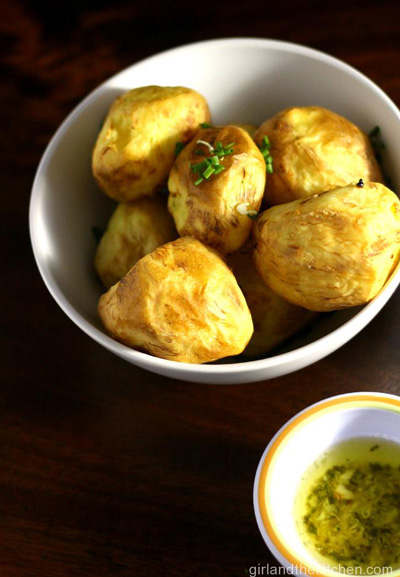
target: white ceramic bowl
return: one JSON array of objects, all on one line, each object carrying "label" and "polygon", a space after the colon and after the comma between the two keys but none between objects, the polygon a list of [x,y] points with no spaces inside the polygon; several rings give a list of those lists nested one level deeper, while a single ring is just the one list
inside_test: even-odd
[{"label": "white ceramic bowl", "polygon": [[114,76],[94,91],[68,116],[51,141],[40,163],[33,187],[30,210],[30,231],[35,257],[44,281],[54,298],[69,317],[85,332],[104,347],[130,362],[153,372],[188,381],[208,383],[229,383],[252,382],[279,376],[302,368],[322,358],[344,344],[366,326],[388,300],[400,282],[399,268],[377,298],[362,309],[353,309],[327,316],[304,338],[293,340],[286,352],[261,360],[203,365],[191,365],[157,358],[132,350],[110,338],[105,332],[97,314],[97,305],[101,290],[93,271],[95,243],[92,233],[93,226],[105,226],[114,204],[97,189],[91,174],[91,153],[103,118],[116,96],[131,88],[151,84],[188,86],[201,92],[209,102],[215,123],[243,122],[257,125],[281,109],[293,105],[321,105],[347,117],[367,132],[379,125],[386,144],[386,167],[397,190],[400,182],[400,113],[387,96],[367,78],[344,63],[322,53],[300,46],[279,41],[246,38],[209,41],[190,45],[168,51],[138,63]]},{"label": "white ceramic bowl", "polygon": [[[257,521],[262,537],[276,559],[293,575],[319,575],[323,577],[336,577],[341,572],[333,566],[329,567],[314,558],[312,554],[304,545],[295,524],[294,502],[301,477],[314,462],[335,444],[351,439],[368,437],[374,440],[385,439],[400,444],[400,397],[378,393],[352,393],[329,398],[313,405],[296,415],[281,428],[268,445],[259,463],[254,484],[254,507]],[[392,575],[398,577],[400,570],[395,570]]]}]

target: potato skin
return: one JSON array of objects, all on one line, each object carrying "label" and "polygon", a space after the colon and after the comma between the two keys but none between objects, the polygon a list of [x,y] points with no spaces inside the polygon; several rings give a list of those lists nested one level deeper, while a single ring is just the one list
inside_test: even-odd
[{"label": "potato skin", "polygon": [[[177,229],[181,236],[192,236],[225,254],[236,250],[246,242],[254,222],[245,214],[240,214],[236,207],[242,203],[248,203],[248,210],[259,210],[264,192],[266,173],[265,160],[254,142],[246,131],[236,126],[221,126],[201,130],[179,155],[171,171],[168,183],[169,193],[168,208],[174,218]],[[192,171],[191,166],[202,161],[202,157],[195,154],[195,150],[201,150],[210,155],[209,151],[205,145],[196,142],[202,140],[215,146],[218,141],[224,146],[234,141],[233,155],[226,155],[221,162],[226,169],[199,184],[194,184],[199,175]]]},{"label": "potato skin", "polygon": [[184,87],[169,87],[148,86],[130,90],[115,100],[110,109],[99,135],[93,151],[92,160],[92,170],[99,187],[110,197],[120,202],[127,202],[143,196],[151,196],[167,182],[169,172],[175,159],[175,147],[177,142],[187,142],[193,138],[199,128],[199,123],[210,122],[210,113],[207,102],[199,93]]},{"label": "potato skin", "polygon": [[261,214],[254,226],[255,247],[253,256],[256,268],[263,279],[274,291],[293,303],[315,311],[328,311],[365,304],[377,295],[396,266],[400,255],[400,205],[398,197],[383,185],[378,183],[365,183],[363,188],[353,185],[328,191],[305,199],[270,208]]},{"label": "potato skin", "polygon": [[155,356],[180,362],[202,363],[241,353],[250,339],[253,331],[252,319],[244,297],[231,271],[218,253],[195,239],[187,237],[166,244],[141,259],[122,279],[100,298],[99,313],[105,327],[114,338],[130,347],[147,352]]},{"label": "potato skin", "polygon": [[260,145],[265,135],[269,137],[274,170],[268,178],[265,197],[267,204],[271,206],[306,197],[338,187],[358,182],[360,178],[367,182],[384,182],[383,177],[367,135],[351,122],[332,111],[319,107],[293,107],[282,111],[262,124],[254,135],[255,141]]},{"label": "potato skin", "polygon": [[252,244],[249,242],[242,248],[227,257],[228,264],[232,269],[238,283],[245,297],[252,316],[254,327],[253,335],[243,354],[250,357],[258,357],[264,355],[310,324],[316,319],[317,314],[301,307],[294,305],[281,297],[268,287],[258,274],[252,261]]},{"label": "potato skin", "polygon": [[101,239],[96,252],[94,264],[98,275],[107,289],[120,280],[137,261],[160,246],[177,238],[178,234],[171,216],[168,212],[165,199],[157,198],[143,198],[131,202],[118,204],[110,219],[106,230]]}]

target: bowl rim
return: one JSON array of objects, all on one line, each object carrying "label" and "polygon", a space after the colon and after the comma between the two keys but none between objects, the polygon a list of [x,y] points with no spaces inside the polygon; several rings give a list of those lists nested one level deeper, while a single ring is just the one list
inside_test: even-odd
[{"label": "bowl rim", "polygon": [[[206,376],[239,375],[250,372],[259,373],[255,380],[265,380],[265,370],[280,368],[273,376],[289,373],[319,360],[345,344],[366,326],[389,300],[400,282],[400,263],[392,273],[390,278],[377,297],[367,304],[351,318],[327,334],[293,350],[268,357],[254,360],[240,360],[240,362],[217,364],[197,364],[185,363],[159,358],[143,352],[134,350],[116,341],[93,325],[68,301],[51,272],[45,260],[40,257],[38,224],[42,198],[40,184],[41,176],[45,174],[52,159],[53,151],[62,139],[64,134],[77,118],[106,87],[110,85],[121,75],[138,67],[144,66],[151,61],[185,51],[196,50],[204,46],[231,46],[256,47],[267,50],[273,49],[300,55],[323,62],[350,75],[354,76],[364,83],[383,100],[400,122],[400,111],[384,91],[360,71],[339,59],[323,52],[300,44],[280,40],[251,37],[227,37],[190,43],[168,49],[138,61],[114,74],[95,88],[69,113],[53,135],[45,149],[36,171],[32,186],[29,207],[29,229],[34,258],[45,285],[54,299],[67,316],[84,332],[95,341],[120,357],[146,369],[165,374],[173,368],[174,373],[187,377],[201,373]],[[293,364],[297,364],[295,368],[289,366]]]},{"label": "bowl rim", "polygon": [[[302,569],[292,573],[310,575],[317,577],[331,577],[336,574],[340,575],[340,571],[331,571],[327,573],[308,567],[287,548],[283,539],[279,537],[268,513],[268,508],[266,500],[266,491],[267,479],[271,469],[272,460],[281,445],[289,435],[296,435],[296,428],[306,423],[308,419],[318,418],[323,419],[325,414],[329,414],[334,411],[346,411],[354,408],[363,410],[374,408],[394,412],[400,415],[400,396],[388,393],[362,391],[341,394],[329,397],[312,404],[291,417],[275,434],[267,445],[260,459],[256,472],[253,488],[253,507],[258,527],[264,541],[277,560],[286,567]],[[400,570],[395,570],[392,575],[398,574]]]}]

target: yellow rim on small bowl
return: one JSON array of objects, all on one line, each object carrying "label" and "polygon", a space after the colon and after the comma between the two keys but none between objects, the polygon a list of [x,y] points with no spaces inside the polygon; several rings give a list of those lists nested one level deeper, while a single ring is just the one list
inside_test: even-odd
[{"label": "yellow rim on small bowl", "polygon": [[[318,415],[322,412],[328,413],[339,409],[344,405],[348,408],[357,408],[362,407],[379,408],[400,413],[400,398],[391,395],[370,393],[360,394],[355,393],[337,396],[318,403],[306,409],[294,417],[277,435],[273,441],[262,465],[259,478],[258,493],[259,510],[264,527],[272,543],[283,557],[295,568],[301,568],[301,572],[314,577],[330,577],[336,572],[325,573],[306,566],[304,562],[299,559],[288,549],[275,530],[267,508],[266,499],[268,476],[272,462],[277,453],[293,431]],[[392,575],[397,575],[400,571],[393,571]]]}]

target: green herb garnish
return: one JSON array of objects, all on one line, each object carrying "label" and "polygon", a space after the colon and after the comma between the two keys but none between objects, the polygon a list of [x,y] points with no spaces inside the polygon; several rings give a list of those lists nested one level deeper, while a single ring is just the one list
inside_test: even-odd
[{"label": "green herb garnish", "polygon": [[176,142],[175,149],[174,154],[175,152],[175,156],[178,156],[181,151],[182,151],[185,146],[186,145],[182,142]]},{"label": "green herb garnish", "polygon": [[232,154],[233,152],[233,147],[235,143],[233,142],[223,146],[221,142],[217,142],[214,148],[214,152],[216,156],[221,157]]},{"label": "green herb garnish", "polygon": [[[226,155],[233,154],[233,147],[235,143],[233,142],[223,146],[221,142],[217,142],[214,146],[207,142],[199,140],[195,143],[200,144],[208,148],[208,152],[204,152],[200,149],[195,149],[194,154],[205,157],[201,162],[194,164],[189,164],[193,173],[200,175],[194,183],[196,185],[200,184],[204,179],[208,180],[211,176],[216,175],[223,171],[225,168],[221,162]],[[212,156],[207,156],[208,153]]]},{"label": "green herb garnish", "polygon": [[267,135],[265,135],[259,148],[264,158],[266,165],[266,169],[268,173],[273,173],[273,159],[271,154],[270,153],[271,144]]},{"label": "green herb garnish", "polygon": [[385,182],[388,187],[392,187],[391,179],[386,172],[383,164],[383,152],[386,148],[385,142],[382,139],[380,126],[375,126],[370,132],[368,136],[377,161],[381,169]]},{"label": "green herb garnish", "polygon": [[202,123],[201,122],[199,126],[204,129],[211,128],[211,124],[210,124],[206,122]]},{"label": "green herb garnish", "polygon": [[[363,571],[365,567],[391,567],[400,554],[400,475],[398,470],[390,465],[377,462],[357,463],[349,461],[346,466],[332,467],[313,483],[307,497],[303,523],[314,547],[324,557],[340,562],[346,567],[360,566]],[[370,451],[376,450],[380,446],[376,444],[370,447]]]},{"label": "green herb garnish", "polygon": [[378,126],[376,126],[370,131],[369,136],[371,139],[380,136],[380,127]]},{"label": "green herb garnish", "polygon": [[213,167],[211,163],[210,163],[203,173],[203,177],[207,179],[215,172],[215,168]]},{"label": "green herb garnish", "polygon": [[382,152],[385,148],[385,144],[382,140],[380,127],[376,126],[369,132],[369,138],[377,160],[380,165],[382,162]]}]

